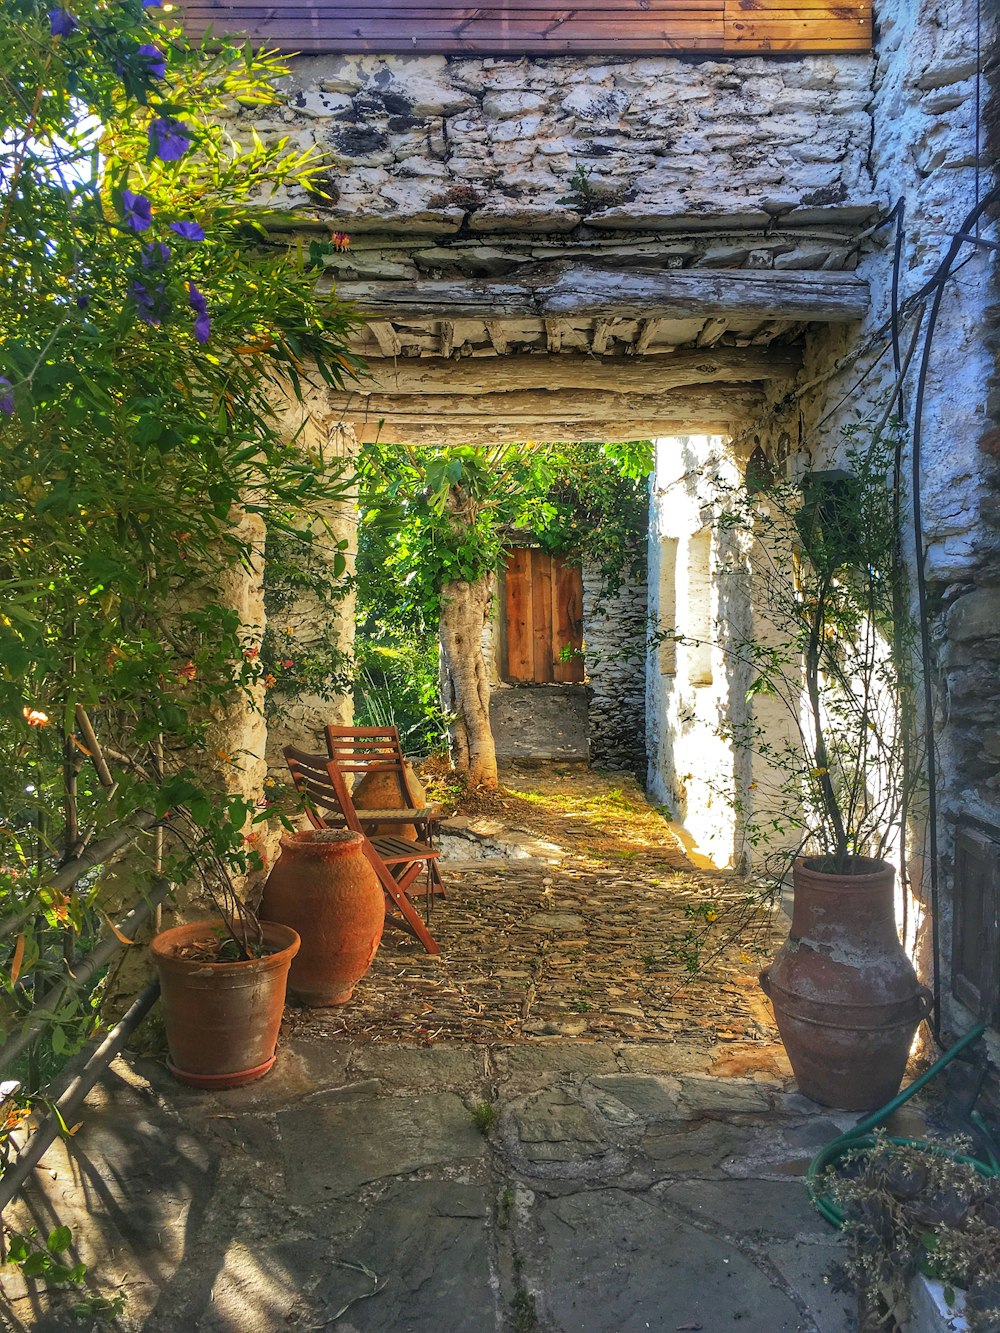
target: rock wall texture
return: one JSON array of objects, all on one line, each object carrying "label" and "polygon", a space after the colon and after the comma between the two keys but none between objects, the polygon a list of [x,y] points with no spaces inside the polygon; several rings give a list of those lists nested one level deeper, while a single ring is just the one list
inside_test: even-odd
[{"label": "rock wall texture", "polygon": [[[282,588],[279,605],[272,610],[272,633],[284,659],[291,664],[269,692],[267,703],[267,756],[269,768],[283,779],[287,775],[281,749],[288,744],[315,753],[325,753],[324,727],[329,724],[352,725],[353,701],[350,684],[353,655],[355,594],[351,583],[357,547],[357,513],[353,492],[349,489],[343,498],[326,503],[303,535],[308,541],[307,567],[312,586]],[[341,425],[325,406],[322,393],[315,394],[301,410],[296,404],[287,414],[287,432],[311,458],[328,466],[346,467],[345,479],[350,477],[350,465],[359,445],[352,429]],[[334,566],[338,554],[347,561],[343,574],[335,575]]]},{"label": "rock wall texture", "polygon": [[[911,524],[904,536],[916,622],[928,631],[936,742],[941,940],[938,952],[946,1023],[953,1032],[969,1027],[970,1017],[951,996],[952,899],[955,883],[954,830],[969,815],[1000,833],[1000,511],[997,500],[1000,400],[996,390],[996,297],[991,252],[966,245],[959,256],[961,269],[945,283],[930,349],[921,422],[919,472],[914,474],[915,397],[924,333],[919,336],[901,404],[905,441],[902,478],[909,509],[916,484],[923,507],[919,547]],[[987,114],[990,89],[987,77],[976,79],[995,43],[995,14],[983,9],[977,51],[977,11],[972,0],[883,5],[871,102],[874,130],[870,162],[883,211],[902,203],[905,230],[900,271],[900,300],[917,297],[943,260],[965,217],[994,181],[996,117]],[[808,338],[802,380],[814,385],[743,442],[749,447],[760,439],[794,471],[843,459],[842,426],[856,414],[880,414],[895,378],[886,330],[891,311],[893,227],[872,236],[857,269],[872,285],[872,313],[856,333],[825,333]],[[931,849],[926,824],[915,827],[911,850],[918,909],[910,914],[911,928],[923,928],[914,943],[928,976],[933,966],[927,921],[931,875],[918,869]],[[915,594],[918,554],[927,580],[926,612],[921,618]],[[914,322],[904,318],[900,336],[904,355],[914,333]]]},{"label": "rock wall texture", "polygon": [[594,766],[632,773],[644,780],[646,772],[645,666],[647,613],[647,587],[644,580],[630,579],[614,592],[606,592],[600,569],[585,562],[583,568],[584,631],[589,702],[590,757]]},{"label": "rock wall texture", "polygon": [[874,199],[869,170],[871,57],[859,55],[771,59],[593,58],[316,57],[296,59],[284,106],[253,114],[263,138],[289,136],[298,147],[315,146],[327,157],[329,202],[302,199],[354,234],[363,230],[440,233],[572,232],[582,225],[611,229],[666,226],[674,230],[725,214],[738,226],[765,226],[795,210],[800,223],[828,221],[832,211],[864,212]]}]

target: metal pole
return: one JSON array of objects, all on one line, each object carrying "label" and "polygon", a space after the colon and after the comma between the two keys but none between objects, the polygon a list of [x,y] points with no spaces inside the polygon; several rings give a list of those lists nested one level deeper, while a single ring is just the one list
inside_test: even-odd
[{"label": "metal pole", "polygon": [[[43,997],[37,1001],[21,1029],[9,1038],[0,1049],[0,1071],[5,1070],[28,1046],[40,1030],[50,1022],[52,1013],[66,994],[84,988],[102,967],[106,966],[125,945],[113,934],[101,942],[81,960],[76,969],[65,979],[59,982]],[[130,938],[167,895],[170,889],[169,881],[160,879],[155,881],[148,899],[137,904],[115,929]]]},{"label": "metal pole", "polygon": [[10,1204],[53,1141],[78,1110],[88,1093],[147,1013],[159,995],[159,982],[155,980],[148,984],[122,1018],[95,1049],[82,1051],[65,1070],[74,1074],[71,1081],[55,1103],[55,1109],[48,1114],[31,1135],[15,1161],[7,1170],[0,1181],[0,1212]]}]

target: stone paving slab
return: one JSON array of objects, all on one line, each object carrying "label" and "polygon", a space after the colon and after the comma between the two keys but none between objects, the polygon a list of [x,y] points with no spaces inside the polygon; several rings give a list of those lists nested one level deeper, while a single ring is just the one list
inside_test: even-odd
[{"label": "stone paving slab", "polygon": [[[712,1079],[701,1073],[633,1070],[636,1048],[583,1042],[504,1049],[455,1044],[381,1047],[292,1041],[271,1075],[255,1087],[212,1094],[180,1089],[157,1062],[122,1058],[109,1071],[77,1136],[52,1150],[7,1224],[50,1226],[56,1214],[74,1228],[78,1257],[92,1266],[91,1291],[128,1296],[121,1333],[270,1333],[312,1330],[349,1333],[623,1333],[691,1326],[715,1333],[731,1328],[766,1333],[847,1333],[843,1310],[824,1275],[838,1254],[838,1240],[805,1200],[803,1147],[839,1129],[837,1118],[771,1084]],[[0,1326],[12,1333],[67,1333],[82,1326],[65,1313],[71,1296],[43,1292],[4,1270]]]}]

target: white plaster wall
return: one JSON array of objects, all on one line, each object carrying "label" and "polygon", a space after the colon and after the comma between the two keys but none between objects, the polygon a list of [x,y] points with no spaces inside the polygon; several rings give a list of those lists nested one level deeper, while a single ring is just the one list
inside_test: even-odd
[{"label": "white plaster wall", "polygon": [[[740,594],[724,571],[732,568],[732,554],[718,537],[713,537],[711,563],[712,587],[706,591],[689,561],[699,535],[711,529],[719,501],[716,477],[733,483],[737,474],[724,437],[695,435],[656,439],[649,538],[649,594],[651,645],[647,665],[647,741],[649,757],[648,786],[653,797],[666,804],[704,852],[722,867],[739,861],[742,847],[740,805],[745,799],[749,776],[742,756],[734,752],[727,735],[729,719],[741,714],[747,686],[742,670],[725,651],[732,629],[744,632],[745,589]],[[701,637],[707,627],[709,646],[677,643],[673,649],[656,639],[665,632]]]}]

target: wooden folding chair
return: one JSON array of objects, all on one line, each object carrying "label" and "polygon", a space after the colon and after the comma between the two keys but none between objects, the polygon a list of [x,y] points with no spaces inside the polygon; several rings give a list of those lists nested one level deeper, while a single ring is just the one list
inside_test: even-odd
[{"label": "wooden folding chair", "polygon": [[362,835],[364,852],[381,883],[387,899],[387,922],[417,938],[429,954],[438,954],[441,950],[409,898],[409,890],[423,869],[428,875],[428,895],[430,891],[430,870],[441,852],[424,844],[392,837],[370,838],[363,827],[343,778],[332,761],[323,756],[312,755],[289,746],[284,748],[283,753],[296,789],[302,798],[307,816],[315,829],[348,828]]},{"label": "wooden folding chair", "polygon": [[[355,775],[355,791],[359,781],[368,775],[381,772],[392,774],[398,786],[400,804],[398,808],[373,810],[356,809],[357,816],[367,835],[378,840],[379,825],[415,826],[418,842],[433,849],[435,827],[440,815],[440,807],[422,805],[414,793],[409,780],[398,731],[395,727],[363,728],[329,725],[324,729],[329,756],[347,787],[347,774]],[[428,866],[432,892],[445,896],[445,889],[438,865],[435,859]]]}]

